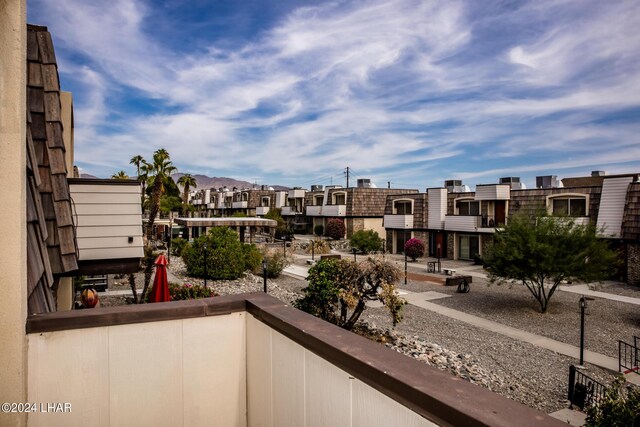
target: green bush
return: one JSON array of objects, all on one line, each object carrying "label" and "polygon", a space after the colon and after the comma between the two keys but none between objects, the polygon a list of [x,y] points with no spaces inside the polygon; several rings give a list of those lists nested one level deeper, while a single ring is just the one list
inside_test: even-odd
[{"label": "green bush", "polygon": [[344,222],[340,219],[334,218],[327,221],[327,226],[325,230],[325,235],[328,237],[336,240],[344,238],[346,232],[346,228]]},{"label": "green bush", "polygon": [[214,292],[211,288],[200,285],[192,285],[188,283],[182,285],[173,283],[169,283],[169,291],[172,301],[181,300],[188,300],[206,298],[215,296]]},{"label": "green bush", "polygon": [[587,410],[586,427],[631,426],[640,426],[640,387],[630,385],[624,386],[625,381],[623,376],[619,376],[605,392],[605,397],[595,405],[589,407]]},{"label": "green bush", "polygon": [[176,256],[181,256],[183,249],[188,245],[188,241],[185,239],[178,237],[177,238],[173,238],[171,241],[171,253]]},{"label": "green bush", "polygon": [[324,232],[324,226],[320,224],[314,227],[314,234],[317,236],[322,236]]},{"label": "green bush", "polygon": [[[275,278],[279,277],[283,270],[290,264],[288,260],[280,250],[273,250],[265,248],[262,253],[263,259],[267,261],[267,277],[271,278]],[[261,276],[263,274],[262,267],[262,262],[257,267],[253,269],[253,273]]]},{"label": "green bush", "polygon": [[205,273],[204,262],[204,245],[207,244],[207,278],[229,280],[238,278],[248,269],[252,269],[261,262],[261,256],[255,245],[245,245],[238,240],[237,232],[225,227],[213,227],[206,236],[201,236],[185,247],[182,252],[182,257],[187,269],[187,273],[193,277],[204,277]]},{"label": "green bush", "polygon": [[357,263],[346,260],[329,259],[320,261],[310,268],[308,274],[308,286],[303,289],[304,296],[295,302],[295,307],[349,330],[352,329],[365,309],[367,301],[379,301],[387,308],[392,318],[394,326],[402,319],[401,310],[406,301],[399,297],[395,285],[400,276],[398,268],[392,263],[370,258],[363,262]]},{"label": "green bush", "polygon": [[361,230],[354,233],[350,240],[350,244],[352,248],[355,248],[366,254],[370,252],[376,251],[380,249],[382,244],[378,233],[373,230]]},{"label": "green bush", "polygon": [[270,209],[264,217],[265,219],[269,219],[277,221],[277,226],[275,232],[275,238],[282,240],[291,240],[294,233],[281,215],[281,210],[277,208],[273,208],[275,209]]}]

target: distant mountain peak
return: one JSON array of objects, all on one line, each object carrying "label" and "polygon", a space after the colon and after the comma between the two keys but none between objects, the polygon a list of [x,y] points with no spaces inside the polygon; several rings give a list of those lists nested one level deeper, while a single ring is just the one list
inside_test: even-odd
[{"label": "distant mountain peak", "polygon": [[[235,187],[238,189],[259,189],[263,186],[258,184],[226,177],[211,177],[201,174],[192,174],[197,183],[197,189],[222,188],[227,187],[225,188],[231,189]],[[277,185],[271,185],[266,187],[272,187],[277,190],[287,190],[290,188]],[[180,177],[184,175],[183,173],[177,173],[172,175],[172,178],[177,182]]]}]

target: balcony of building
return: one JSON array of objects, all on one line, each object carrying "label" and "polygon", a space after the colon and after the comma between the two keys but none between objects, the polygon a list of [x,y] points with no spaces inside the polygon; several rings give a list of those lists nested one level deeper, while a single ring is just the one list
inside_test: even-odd
[{"label": "balcony of building", "polygon": [[267,214],[269,212],[270,208],[269,206],[258,206],[260,207],[256,207],[256,215],[259,216],[263,216]]},{"label": "balcony of building", "polygon": [[28,402],[70,402],[71,412],[53,414],[36,412],[29,415],[29,426],[85,425],[258,426],[339,426],[351,425],[418,426],[452,425],[483,426],[560,426],[560,422],[544,414],[408,357],[293,308],[267,295],[260,293],[195,300],[53,313],[31,316],[27,320],[28,358]]},{"label": "balcony of building", "polygon": [[306,206],[306,215],[309,216],[321,216],[322,214],[323,206],[319,205],[316,205],[312,206]]},{"label": "balcony of building", "polygon": [[326,205],[322,206],[321,215],[327,217],[342,217],[346,216],[346,204],[338,204],[336,205]]},{"label": "balcony of building", "polygon": [[383,224],[385,228],[398,229],[412,229],[414,225],[414,219],[413,215],[389,214],[384,216],[384,220]]},{"label": "balcony of building", "polygon": [[234,201],[232,204],[232,208],[235,209],[246,209],[248,206],[248,201]]},{"label": "balcony of building", "polygon": [[482,225],[482,217],[479,215],[445,215],[444,225],[444,229],[448,231],[473,232],[477,232]]},{"label": "balcony of building", "polygon": [[298,215],[302,214],[302,213],[301,209],[295,206],[283,206],[281,210],[281,215],[284,216],[289,216]]},{"label": "balcony of building", "polygon": [[289,190],[288,193],[287,198],[291,199],[300,198],[304,198],[306,193],[306,190],[302,189],[291,189],[293,190]]}]

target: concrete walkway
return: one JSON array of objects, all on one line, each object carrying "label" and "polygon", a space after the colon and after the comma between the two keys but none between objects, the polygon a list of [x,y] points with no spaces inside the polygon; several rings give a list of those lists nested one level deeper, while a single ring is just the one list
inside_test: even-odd
[{"label": "concrete walkway", "polygon": [[612,294],[610,293],[590,290],[588,284],[581,284],[583,285],[565,286],[559,286],[557,290],[573,293],[605,299],[617,301],[631,304],[640,305],[640,298],[630,297]]}]

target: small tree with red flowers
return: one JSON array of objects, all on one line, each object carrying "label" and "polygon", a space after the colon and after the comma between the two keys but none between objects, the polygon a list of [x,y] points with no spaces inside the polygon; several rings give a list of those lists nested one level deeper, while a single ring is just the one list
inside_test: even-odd
[{"label": "small tree with red flowers", "polygon": [[405,244],[404,249],[407,256],[414,262],[419,258],[423,257],[425,252],[425,247],[424,243],[420,240],[415,238],[410,238]]}]

